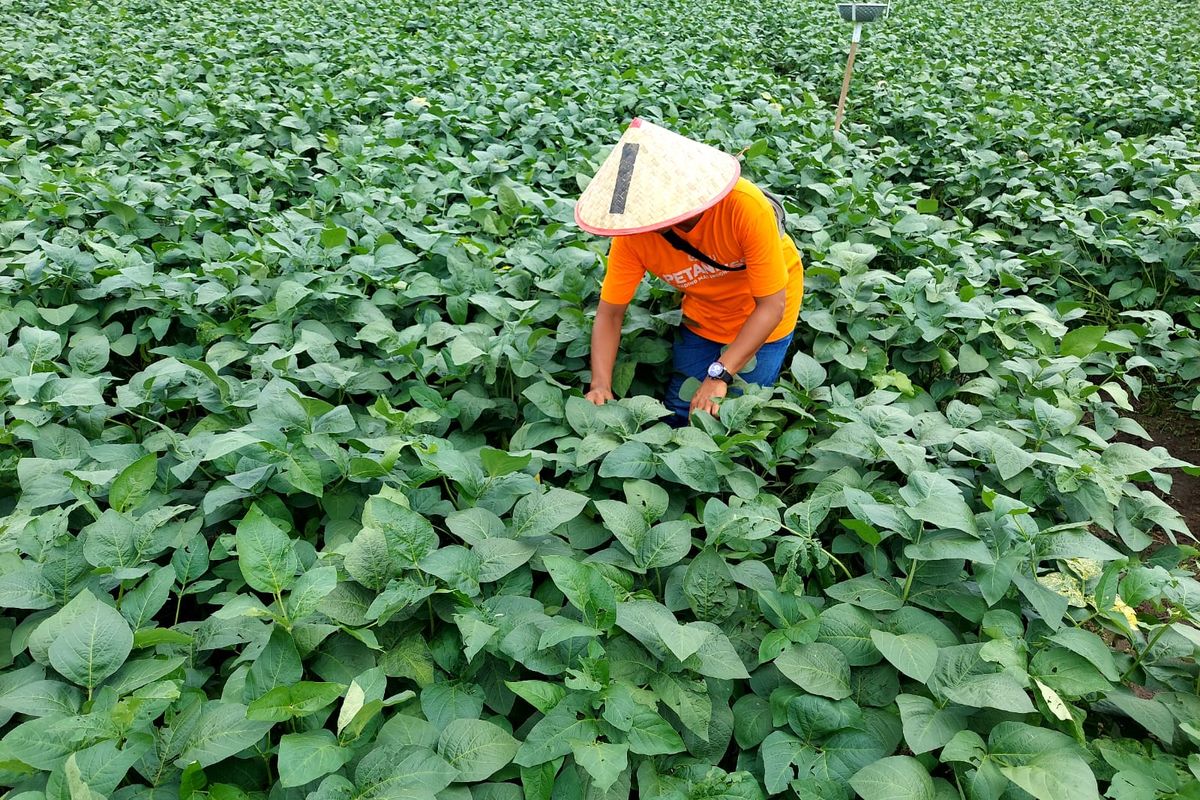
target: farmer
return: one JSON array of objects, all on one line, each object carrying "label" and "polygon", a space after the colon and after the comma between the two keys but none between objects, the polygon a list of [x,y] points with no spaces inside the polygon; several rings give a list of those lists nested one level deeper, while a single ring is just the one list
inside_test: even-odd
[{"label": "farmer", "polygon": [[[613,398],[612,376],[626,309],[647,270],[682,292],[683,323],[677,331],[673,351],[673,372],[664,398],[676,426],[686,424],[692,411],[718,412],[717,400],[727,394],[735,376],[763,386],[775,383],[792,339],[803,294],[803,269],[797,248],[782,228],[782,207],[751,183],[741,177],[737,158],[636,118],[581,196],[574,211],[577,224],[591,233],[613,237],[592,334],[590,401],[600,406]],[[690,400],[680,397],[681,386],[688,377],[702,381]]]}]

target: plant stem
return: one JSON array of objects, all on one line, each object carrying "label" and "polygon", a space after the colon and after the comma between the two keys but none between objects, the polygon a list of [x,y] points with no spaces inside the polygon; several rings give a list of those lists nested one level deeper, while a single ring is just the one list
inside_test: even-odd
[{"label": "plant stem", "polygon": [[908,599],[917,568],[917,561],[915,558],[910,561],[910,567],[908,571],[901,599],[902,603],[906,603]]},{"label": "plant stem", "polygon": [[847,579],[851,579],[853,576],[847,568],[838,558],[825,548],[821,548],[822,551],[830,560],[834,564],[843,572]]},{"label": "plant stem", "polygon": [[1142,649],[1130,667],[1122,674],[1121,679],[1122,682],[1126,681],[1129,677],[1139,666],[1144,658],[1171,625],[1179,619],[1173,614],[1167,621],[1163,622],[1155,633],[1147,643],[1146,647]]},{"label": "plant stem", "polygon": [[291,622],[286,610],[281,594],[279,590],[274,590],[274,596],[275,598],[286,629],[290,632],[291,630]]}]

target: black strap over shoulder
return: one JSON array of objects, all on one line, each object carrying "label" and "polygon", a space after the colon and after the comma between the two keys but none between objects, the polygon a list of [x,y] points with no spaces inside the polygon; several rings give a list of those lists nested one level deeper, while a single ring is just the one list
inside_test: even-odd
[{"label": "black strap over shoulder", "polygon": [[672,229],[668,228],[659,232],[665,240],[674,248],[716,269],[729,272],[743,271],[747,267],[730,267],[716,261],[700,251],[684,239]]},{"label": "black strap over shoulder", "polygon": [[[719,270],[730,272],[744,271],[747,267],[730,267],[720,263],[700,251],[684,239],[672,227],[659,231],[660,235],[675,249],[684,253],[699,261]],[[780,237],[784,236],[786,232],[785,228],[786,214],[781,200],[774,195],[763,190],[764,194],[770,203],[775,214]]]}]

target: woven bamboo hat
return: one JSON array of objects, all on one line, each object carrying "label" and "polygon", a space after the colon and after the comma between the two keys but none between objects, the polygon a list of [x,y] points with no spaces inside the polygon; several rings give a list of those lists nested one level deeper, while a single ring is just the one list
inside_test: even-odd
[{"label": "woven bamboo hat", "polygon": [[575,221],[585,230],[598,235],[613,236],[633,234],[664,228],[690,218],[714,205],[732,190],[740,174],[740,164],[735,157],[642,120],[634,119],[579,199],[575,208]]}]

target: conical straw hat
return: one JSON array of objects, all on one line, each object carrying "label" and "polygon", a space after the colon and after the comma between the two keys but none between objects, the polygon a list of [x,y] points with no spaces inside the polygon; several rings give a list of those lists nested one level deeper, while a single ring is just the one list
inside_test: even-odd
[{"label": "conical straw hat", "polygon": [[714,205],[732,190],[740,174],[740,164],[735,157],[642,120],[634,119],[575,205],[575,220],[585,231],[606,236],[626,235],[664,228],[692,217]]}]

